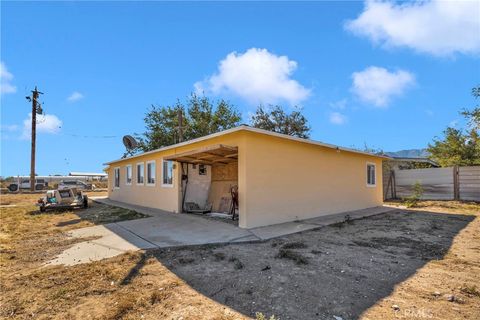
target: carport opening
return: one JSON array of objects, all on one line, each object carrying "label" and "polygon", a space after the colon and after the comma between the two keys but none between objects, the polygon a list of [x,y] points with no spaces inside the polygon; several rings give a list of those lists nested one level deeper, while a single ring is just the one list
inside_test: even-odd
[{"label": "carport opening", "polygon": [[181,193],[181,208],[183,213],[199,214],[228,221],[235,221],[238,225],[238,148],[236,147],[218,144],[166,157],[165,160],[173,160],[178,162],[182,174]]}]

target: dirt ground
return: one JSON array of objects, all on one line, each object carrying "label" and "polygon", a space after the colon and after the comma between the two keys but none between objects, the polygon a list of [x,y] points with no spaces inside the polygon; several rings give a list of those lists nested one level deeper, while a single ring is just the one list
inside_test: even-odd
[{"label": "dirt ground", "polygon": [[44,264],[75,243],[65,233],[70,230],[110,222],[143,217],[136,212],[93,203],[89,209],[81,210],[41,213],[32,205],[38,198],[39,194],[7,194],[0,197],[0,210],[0,319],[181,319],[244,319],[244,316],[199,294],[160,263],[150,254],[142,252],[129,253],[110,259],[68,267],[63,266],[45,267]]},{"label": "dirt ground", "polygon": [[[256,311],[282,319],[357,319],[480,319],[480,204],[448,202],[420,202],[417,208],[400,208],[388,213],[257,243],[205,246],[177,249],[167,249],[130,253],[101,261],[69,267],[42,267],[43,263],[70,245],[72,240],[63,234],[66,230],[113,220],[104,208],[95,214],[96,223],[82,218],[79,211],[45,215],[31,215],[32,206],[1,208],[1,278],[0,317],[24,319],[85,319],[241,319],[255,316]],[[80,219],[78,223],[68,223]]]},{"label": "dirt ground", "polygon": [[[166,266],[198,291],[251,317],[257,311],[283,319],[331,319],[335,316],[345,319],[377,319],[412,318],[455,319],[480,319],[480,206],[475,204],[450,203],[430,203],[420,203],[420,210],[396,210],[388,213],[292,235],[261,243],[206,247],[191,249],[156,251],[156,257]],[[436,211],[448,211],[457,213],[440,213]]]}]

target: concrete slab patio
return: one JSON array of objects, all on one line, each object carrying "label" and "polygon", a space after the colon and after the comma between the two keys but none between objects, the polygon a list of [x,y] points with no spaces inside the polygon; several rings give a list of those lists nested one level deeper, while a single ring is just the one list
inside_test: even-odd
[{"label": "concrete slab patio", "polygon": [[141,219],[125,221],[80,229],[70,232],[70,236],[77,238],[89,238],[90,240],[78,243],[61,254],[49,264],[59,264],[72,265],[112,257],[130,250],[148,249],[223,243],[235,243],[266,240],[303,231],[315,229],[327,225],[344,221],[348,215],[349,219],[357,219],[387,212],[394,209],[387,207],[378,207],[344,213],[329,215],[301,221],[291,222],[250,229],[242,229],[232,224],[195,215],[187,214],[175,214],[156,209],[138,206],[119,202],[104,198],[96,198],[92,200],[106,205],[115,206],[137,211],[151,217]]}]

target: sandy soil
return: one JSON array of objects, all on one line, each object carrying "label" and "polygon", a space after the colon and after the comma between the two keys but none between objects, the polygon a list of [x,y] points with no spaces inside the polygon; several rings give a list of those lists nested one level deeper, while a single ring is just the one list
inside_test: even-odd
[{"label": "sandy soil", "polygon": [[275,315],[277,319],[331,319],[335,316],[345,319],[480,319],[480,205],[454,202],[421,202],[416,209],[400,209],[381,215],[335,225],[259,243],[207,246],[184,249],[169,249],[130,253],[97,262],[73,266],[42,267],[43,263],[73,244],[64,234],[66,230],[111,221],[119,212],[91,207],[90,220],[81,218],[82,211],[63,212],[55,214],[31,214],[34,209],[22,196],[23,206],[1,208],[0,249],[0,318],[37,319],[243,319],[261,312],[268,316]]},{"label": "sandy soil", "polygon": [[[161,250],[154,254],[166,266],[198,291],[251,317],[258,311],[284,319],[332,319],[336,316],[346,319],[396,319],[400,318],[465,319],[480,319],[480,222],[478,218],[480,206],[475,204],[449,203],[440,204],[431,202],[421,204],[420,210],[396,210],[389,213],[280,238],[262,243],[203,247],[193,249]],[[461,213],[446,214],[432,211],[448,211]]]},{"label": "sandy soil", "polygon": [[110,259],[69,267],[62,266],[44,267],[45,263],[73,244],[86,239],[73,240],[65,235],[66,231],[108,222],[141,217],[138,213],[93,203],[89,209],[81,210],[41,213],[32,205],[39,195],[11,194],[5,200],[18,206],[0,208],[0,319],[182,319],[244,319],[244,316],[198,293],[165,267],[152,255],[142,252],[129,253]]}]

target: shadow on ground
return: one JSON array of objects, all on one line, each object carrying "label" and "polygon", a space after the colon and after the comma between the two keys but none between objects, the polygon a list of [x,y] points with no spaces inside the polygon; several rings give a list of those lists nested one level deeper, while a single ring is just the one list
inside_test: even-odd
[{"label": "shadow on ground", "polygon": [[[254,316],[256,311],[269,315],[273,314],[281,319],[332,319],[334,315],[347,319],[355,319],[378,301],[391,293],[396,285],[404,281],[429,261],[442,258],[450,247],[455,236],[473,220],[475,216],[399,210],[388,213],[334,225],[258,243],[202,246],[178,249],[162,249],[150,251],[158,260],[199,292],[248,316]],[[141,260],[125,281],[129,282],[142,266]]]},{"label": "shadow on ground", "polygon": [[28,214],[33,215],[43,215],[62,214],[68,212],[73,212],[79,218],[66,221],[60,222],[55,226],[61,227],[78,224],[83,221],[87,221],[97,225],[110,223],[129,220],[133,220],[148,217],[147,215],[131,210],[118,207],[110,206],[98,203],[93,201],[89,201],[89,206],[87,209],[79,208],[73,208],[51,209],[41,213],[38,209],[29,211]]}]

